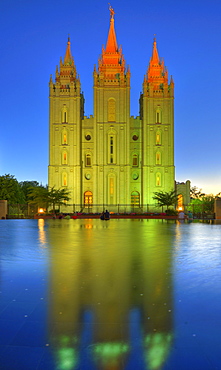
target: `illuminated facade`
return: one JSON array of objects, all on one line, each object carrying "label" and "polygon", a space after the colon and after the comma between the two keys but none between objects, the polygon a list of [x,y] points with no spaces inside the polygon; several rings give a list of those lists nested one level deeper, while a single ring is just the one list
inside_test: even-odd
[{"label": "illuminated facade", "polygon": [[122,49],[118,47],[114,25],[114,12],[111,8],[109,32],[106,45],[98,62],[98,67],[94,69],[94,114],[88,118],[84,114],[84,99],[81,89],[80,79],[77,73],[70,47],[70,39],[68,42],[64,61],[60,60],[60,67],[56,69],[55,83],[50,77],[49,87],[50,91],[50,133],[49,166],[49,187],[66,188],[70,191],[70,205],[77,210],[89,207],[94,211],[101,211],[105,206],[114,211],[122,211],[137,208],[141,210],[149,210],[155,206],[153,199],[153,193],[157,191],[170,191],[174,189],[174,84],[172,78],[168,82],[168,72],[158,54],[156,41],[154,38],[152,56],[143,83],[143,89],[140,99],[140,115],[136,118],[130,116],[130,71],[127,67],[122,53]]}]

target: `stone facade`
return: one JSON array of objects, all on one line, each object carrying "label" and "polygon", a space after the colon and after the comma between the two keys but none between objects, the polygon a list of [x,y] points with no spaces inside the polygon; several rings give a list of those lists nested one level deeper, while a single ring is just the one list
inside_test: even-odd
[{"label": "stone facade", "polygon": [[154,38],[152,56],[144,79],[142,93],[140,97],[140,117],[130,117],[130,70],[126,65],[122,51],[118,46],[114,26],[114,15],[111,14],[109,31],[106,45],[98,62],[98,67],[94,69],[94,115],[89,117],[84,116],[84,99],[81,89],[80,79],[77,73],[71,51],[69,38],[64,61],[60,60],[60,67],[56,69],[55,82],[51,77],[49,82],[50,116],[49,187],[66,188],[70,191],[69,211],[82,210],[89,208],[94,212],[103,210],[104,206],[114,211],[126,211],[136,208],[142,211],[154,209],[153,193],[157,191],[169,191],[174,190],[175,178],[174,155],[174,83],[172,78],[168,82],[168,72],[158,54],[156,41]]}]

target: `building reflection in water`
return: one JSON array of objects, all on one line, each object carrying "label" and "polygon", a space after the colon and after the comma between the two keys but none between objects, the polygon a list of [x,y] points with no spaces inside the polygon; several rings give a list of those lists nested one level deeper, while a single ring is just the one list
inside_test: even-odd
[{"label": "building reflection in water", "polygon": [[172,246],[174,237],[168,224],[157,222],[150,224],[146,221],[140,221],[122,220],[127,222],[121,226],[114,220],[108,223],[98,220],[88,221],[56,220],[48,225],[48,233],[50,253],[50,274],[49,325],[50,341],[56,363],[56,369],[82,369],[86,368],[104,370],[113,370],[124,369],[130,363],[140,363],[140,369],[162,369],[168,357],[171,348],[173,325]]},{"label": "building reflection in water", "polygon": [[46,241],[45,224],[45,220],[43,219],[38,219],[38,238],[40,243],[42,247],[45,247]]}]

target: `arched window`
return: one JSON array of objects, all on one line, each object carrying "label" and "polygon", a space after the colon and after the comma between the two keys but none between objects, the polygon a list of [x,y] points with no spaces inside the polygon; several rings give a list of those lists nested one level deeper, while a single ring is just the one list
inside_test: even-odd
[{"label": "arched window", "polygon": [[177,200],[177,204],[178,210],[181,210],[179,211],[183,210],[183,195],[181,194],[179,194]]},{"label": "arched window", "polygon": [[61,112],[61,122],[63,123],[67,123],[68,121],[68,114],[66,104],[64,104],[62,109]]},{"label": "arched window", "polygon": [[67,174],[64,172],[62,175],[62,186],[67,186]]},{"label": "arched window", "polygon": [[91,154],[89,153],[86,154],[86,158],[85,165],[87,166],[91,166],[92,161],[91,158]]},{"label": "arched window", "polygon": [[139,192],[135,191],[131,193],[131,205],[135,206],[139,206],[140,204],[140,196]]},{"label": "arched window", "polygon": [[162,123],[162,110],[159,108],[157,108],[156,111],[156,123]]},{"label": "arched window", "polygon": [[132,161],[132,166],[138,166],[138,154],[133,154]]},{"label": "arched window", "polygon": [[112,98],[108,100],[108,121],[111,122],[115,122],[116,120],[116,103],[114,99]]},{"label": "arched window", "polygon": [[84,194],[84,204],[85,206],[92,205],[93,203],[93,195],[91,191],[86,191]]},{"label": "arched window", "polygon": [[63,144],[67,144],[67,133],[65,133],[67,132],[63,133]]},{"label": "arched window", "polygon": [[158,130],[156,133],[156,145],[161,145],[161,131]]},{"label": "arched window", "polygon": [[157,172],[156,175],[156,186],[161,186],[161,173]]},{"label": "arched window", "polygon": [[157,151],[159,152],[156,152],[156,165],[161,165],[161,152]]},{"label": "arched window", "polygon": [[111,173],[109,173],[108,178],[108,203],[111,204],[115,204],[116,202],[116,178],[115,174]]},{"label": "arched window", "polygon": [[67,152],[66,151],[62,153],[62,164],[65,165],[67,164]]}]

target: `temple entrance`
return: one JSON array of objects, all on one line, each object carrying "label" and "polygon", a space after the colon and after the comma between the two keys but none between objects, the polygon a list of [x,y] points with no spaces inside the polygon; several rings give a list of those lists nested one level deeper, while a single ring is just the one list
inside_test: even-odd
[{"label": "temple entrance", "polygon": [[87,207],[89,211],[89,208],[92,208],[93,204],[93,195],[91,191],[86,191],[84,194],[84,207]]}]

